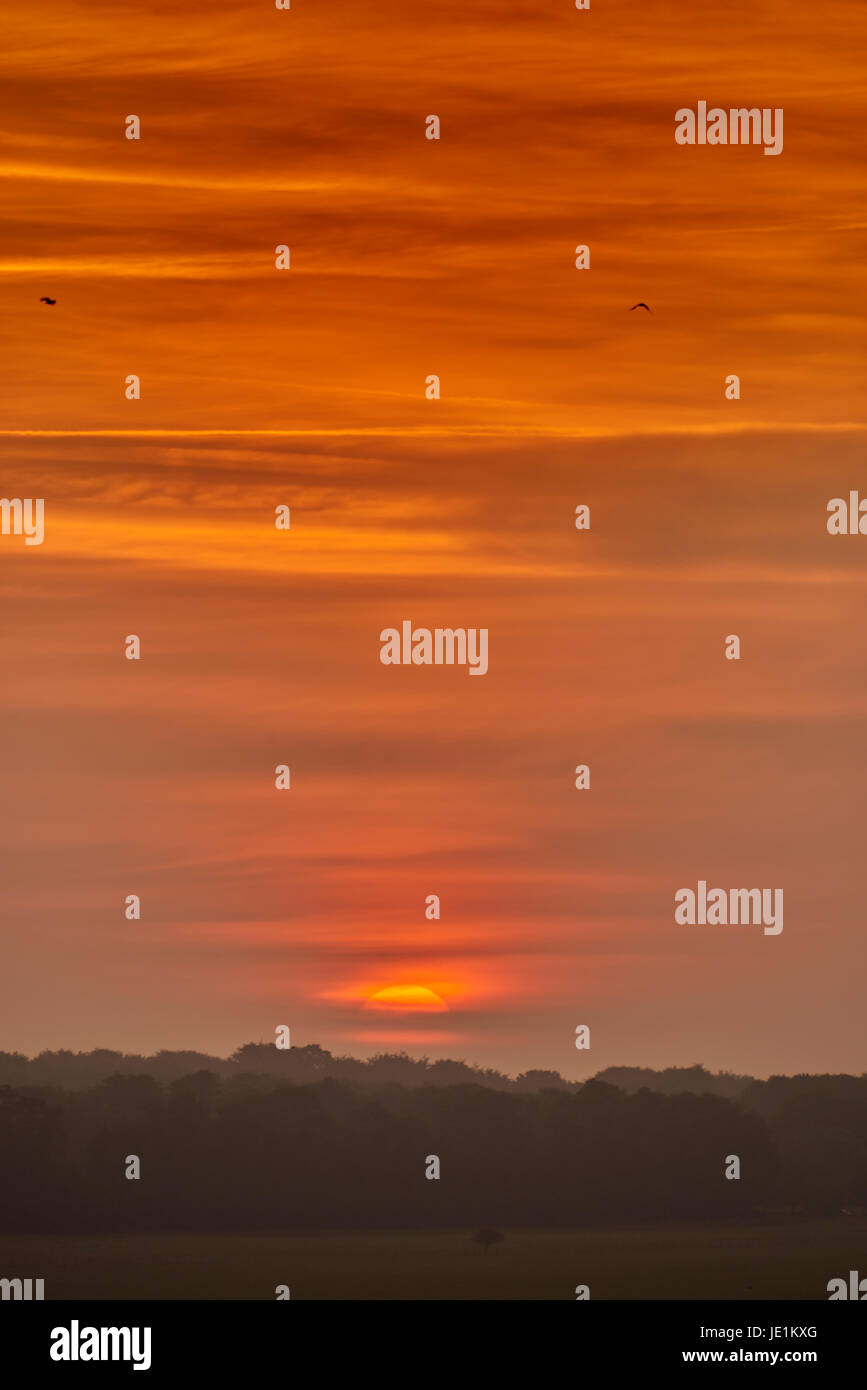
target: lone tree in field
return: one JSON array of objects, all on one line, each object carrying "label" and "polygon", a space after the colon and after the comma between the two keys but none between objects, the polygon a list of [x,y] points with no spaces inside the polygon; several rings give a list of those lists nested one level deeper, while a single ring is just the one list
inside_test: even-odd
[{"label": "lone tree in field", "polygon": [[485,1227],[478,1230],[472,1237],[473,1241],[481,1245],[485,1254],[487,1254],[490,1247],[505,1240],[504,1234],[499,1231],[489,1227]]}]

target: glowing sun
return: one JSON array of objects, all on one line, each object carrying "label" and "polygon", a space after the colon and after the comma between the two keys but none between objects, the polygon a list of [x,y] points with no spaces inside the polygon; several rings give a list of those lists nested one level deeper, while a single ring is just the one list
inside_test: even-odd
[{"label": "glowing sun", "polygon": [[393,985],[378,990],[366,999],[364,1008],[400,1012],[447,1012],[447,1006],[439,994],[427,987],[416,985]]}]

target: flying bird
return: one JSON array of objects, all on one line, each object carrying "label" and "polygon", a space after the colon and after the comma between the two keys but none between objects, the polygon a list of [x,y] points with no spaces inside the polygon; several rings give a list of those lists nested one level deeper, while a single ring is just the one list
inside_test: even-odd
[{"label": "flying bird", "polygon": [[647,304],[643,302],[640,302],[631,306],[630,312],[636,309],[641,308],[645,309],[648,313],[652,312]]},{"label": "flying bird", "polygon": [[56,300],[46,296],[40,297],[40,302],[44,303],[51,306],[56,304]]}]

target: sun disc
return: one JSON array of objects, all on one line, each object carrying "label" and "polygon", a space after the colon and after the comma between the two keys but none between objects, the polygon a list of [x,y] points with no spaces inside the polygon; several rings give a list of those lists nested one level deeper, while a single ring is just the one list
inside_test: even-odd
[{"label": "sun disc", "polygon": [[417,985],[391,985],[378,990],[369,996],[365,1003],[366,1008],[403,1012],[440,1012],[447,1011],[447,1007],[440,995],[428,987]]}]

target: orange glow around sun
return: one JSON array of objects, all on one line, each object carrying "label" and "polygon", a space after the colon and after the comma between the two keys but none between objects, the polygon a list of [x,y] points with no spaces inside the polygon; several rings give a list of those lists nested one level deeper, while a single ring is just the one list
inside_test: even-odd
[{"label": "orange glow around sun", "polygon": [[365,1008],[397,1012],[447,1012],[447,1006],[441,996],[431,989],[420,985],[395,985],[382,988],[369,996],[365,1002]]}]

